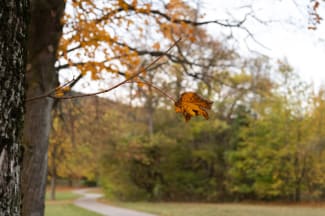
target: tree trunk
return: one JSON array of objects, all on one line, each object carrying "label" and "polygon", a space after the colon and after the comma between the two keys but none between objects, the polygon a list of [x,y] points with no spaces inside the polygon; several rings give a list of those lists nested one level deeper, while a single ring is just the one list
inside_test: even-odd
[{"label": "tree trunk", "polygon": [[296,181],[295,188],[294,201],[296,202],[300,202],[301,200],[301,184],[299,180],[297,183]]},{"label": "tree trunk", "polygon": [[50,168],[51,170],[51,200],[55,200],[56,198],[55,199],[56,186],[57,170],[56,166],[57,154],[57,145],[54,145],[53,147],[53,151],[51,155],[52,161],[52,167]]},{"label": "tree trunk", "polygon": [[[31,0],[31,21],[29,29],[28,54],[28,60],[26,77],[27,87],[27,98],[41,95],[56,87],[58,84],[57,74],[54,66],[56,59],[56,53],[62,30],[62,26],[60,20],[63,14],[65,5],[64,0]],[[44,207],[45,193],[47,174],[47,161],[48,141],[51,124],[51,111],[53,104],[53,99],[49,98],[45,98],[32,101],[26,103],[26,109],[24,129],[24,154],[22,178],[23,202],[23,215],[28,216],[40,216],[44,214]]]},{"label": "tree trunk", "polygon": [[[148,93],[145,93],[146,99],[146,107],[147,115],[148,133],[151,139],[154,133],[154,118],[153,120],[155,110],[154,106],[153,95],[153,90],[151,86],[149,84],[148,89]],[[148,74],[148,80],[151,84],[153,81],[153,76],[152,74]]]},{"label": "tree trunk", "polygon": [[21,138],[23,122],[25,91],[24,79],[26,64],[26,44],[28,0],[14,1],[16,0],[8,0],[0,2],[0,24],[1,28],[0,35],[0,216],[11,216],[20,215],[21,207],[20,174],[22,158],[21,157]]},{"label": "tree trunk", "polygon": [[53,174],[51,177],[51,200],[55,200],[56,198],[56,174]]}]

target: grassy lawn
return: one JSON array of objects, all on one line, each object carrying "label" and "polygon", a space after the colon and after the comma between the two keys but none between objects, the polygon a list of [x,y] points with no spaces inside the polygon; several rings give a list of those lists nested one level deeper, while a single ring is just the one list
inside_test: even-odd
[{"label": "grassy lawn", "polygon": [[160,216],[325,216],[325,208],[315,207],[284,206],[253,205],[239,204],[200,204],[168,203],[144,203],[122,203],[118,204],[119,206],[137,210],[149,212],[154,213]]},{"label": "grassy lawn", "polygon": [[[190,203],[151,203],[145,202],[123,203],[117,203],[113,202],[113,205],[153,213],[162,216],[325,216],[325,206],[307,206],[309,205],[297,206],[262,205],[246,204],[212,204]],[[45,216],[98,216],[100,215],[75,206],[73,204],[73,200],[80,196],[71,192],[73,191],[64,189],[65,190],[58,190],[57,195],[57,200],[55,201],[48,200],[49,197],[47,196]],[[103,200],[101,201],[105,203],[112,204],[111,202]],[[92,192],[101,192],[96,189]]]},{"label": "grassy lawn", "polygon": [[61,190],[59,189],[56,194],[56,199],[55,201],[49,200],[50,195],[47,191],[46,198],[45,216],[98,216],[100,215],[83,209],[73,205],[73,200],[78,198],[80,196],[76,194],[75,194],[70,190]]},{"label": "grassy lawn", "polygon": [[62,204],[62,203],[60,204],[46,204],[45,215],[46,216],[98,216],[100,215],[83,209],[75,206],[73,204],[69,203]]},{"label": "grassy lawn", "polygon": [[[56,194],[56,200],[52,202],[59,201],[66,201],[71,200],[69,201],[76,199],[80,197],[80,195],[76,194],[71,191],[67,190],[63,190],[65,191],[57,191]],[[46,195],[46,201],[50,201],[50,192],[47,192]]]}]

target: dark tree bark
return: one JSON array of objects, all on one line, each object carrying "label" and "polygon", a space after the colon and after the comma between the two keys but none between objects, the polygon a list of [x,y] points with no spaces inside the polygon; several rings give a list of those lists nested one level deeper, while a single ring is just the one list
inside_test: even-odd
[{"label": "dark tree bark", "polygon": [[25,97],[24,82],[26,63],[26,45],[28,9],[28,0],[4,0],[0,2],[0,216],[11,216],[20,215],[21,209],[20,173],[22,160],[21,147],[21,136],[23,128],[24,102]]},{"label": "dark tree bark", "polygon": [[[64,0],[31,0],[31,22],[29,28],[28,55],[27,73],[26,74],[27,90],[26,94],[28,98],[41,95],[58,86],[58,78],[54,66],[56,59],[56,54],[58,45],[62,32],[62,27],[60,20],[63,15],[65,5]],[[53,99],[49,98],[42,98],[42,99],[31,101],[26,103],[26,109],[24,129],[24,155],[22,177],[23,203],[23,215],[28,216],[39,216],[44,215],[44,207],[45,193],[47,174],[47,163],[48,139],[51,126],[51,112],[53,104]]]}]

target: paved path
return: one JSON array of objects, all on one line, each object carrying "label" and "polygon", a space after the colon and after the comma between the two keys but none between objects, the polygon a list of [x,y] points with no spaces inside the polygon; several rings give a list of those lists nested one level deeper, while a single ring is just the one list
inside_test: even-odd
[{"label": "paved path", "polygon": [[75,190],[74,192],[83,196],[75,201],[74,204],[82,208],[101,214],[105,216],[158,216],[152,214],[140,212],[138,211],[115,207],[95,201],[99,198],[103,196],[100,194],[91,193],[87,193],[87,189],[81,189],[79,190]]}]

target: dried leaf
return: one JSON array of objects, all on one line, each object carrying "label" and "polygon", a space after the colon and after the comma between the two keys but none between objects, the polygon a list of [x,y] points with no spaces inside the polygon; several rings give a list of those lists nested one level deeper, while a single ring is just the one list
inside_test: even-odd
[{"label": "dried leaf", "polygon": [[190,121],[191,117],[201,115],[205,117],[205,120],[209,118],[208,114],[206,110],[210,110],[213,102],[207,100],[201,97],[194,92],[184,92],[175,104],[175,112],[179,113],[183,113],[183,115],[186,121]]}]

